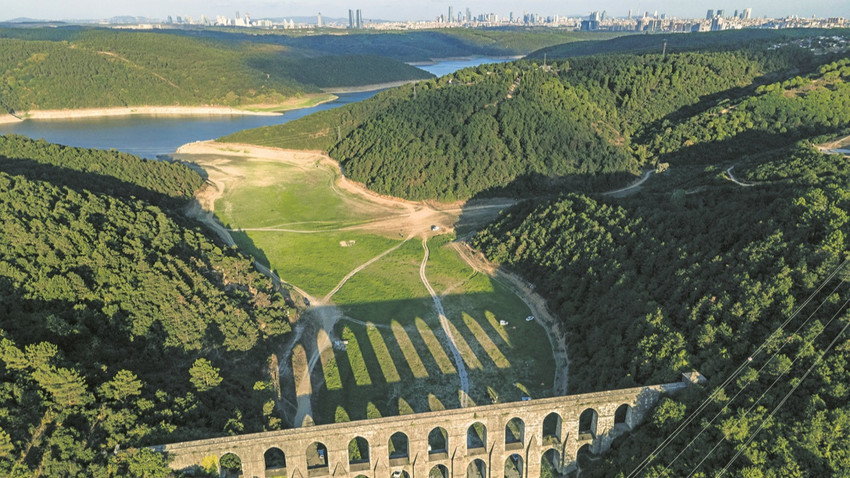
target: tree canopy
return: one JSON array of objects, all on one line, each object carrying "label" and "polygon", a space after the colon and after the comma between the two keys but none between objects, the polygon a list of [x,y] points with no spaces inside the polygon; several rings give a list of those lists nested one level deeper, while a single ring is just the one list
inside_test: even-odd
[{"label": "tree canopy", "polygon": [[[279,428],[281,421],[272,404],[275,387],[265,365],[289,327],[290,309],[269,279],[254,270],[251,260],[207,237],[199,225],[184,218],[181,211],[201,181],[198,174],[178,163],[146,161],[123,153],[62,147],[22,137],[0,137],[0,339],[0,474],[7,476],[163,476],[170,472],[164,458],[138,447],[196,437]],[[128,451],[115,454],[116,446]]]}]

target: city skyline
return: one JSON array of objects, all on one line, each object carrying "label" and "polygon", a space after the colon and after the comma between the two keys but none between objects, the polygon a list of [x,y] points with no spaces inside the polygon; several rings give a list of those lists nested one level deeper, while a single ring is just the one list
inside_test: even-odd
[{"label": "city skyline", "polygon": [[512,12],[516,15],[524,12],[551,15],[587,16],[590,12],[605,10],[609,16],[626,16],[630,11],[636,14],[647,11],[665,13],[669,16],[683,18],[703,18],[708,9],[733,11],[752,7],[753,16],[777,18],[790,16],[809,17],[850,17],[850,3],[845,0],[825,0],[803,3],[786,0],[708,0],[703,3],[685,3],[668,0],[647,1],[623,0],[610,0],[606,2],[583,0],[566,3],[562,1],[528,1],[504,0],[482,1],[478,0],[460,1],[433,0],[408,4],[379,0],[329,0],[316,2],[301,0],[282,2],[266,0],[204,2],[200,0],[152,0],[143,3],[118,0],[105,5],[98,0],[78,0],[74,2],[63,2],[56,0],[35,0],[4,6],[0,22],[22,17],[44,20],[71,20],[100,19],[118,16],[140,16],[163,19],[170,15],[188,15],[213,17],[238,11],[249,13],[255,18],[263,18],[316,16],[320,11],[324,18],[347,18],[349,10],[362,10],[364,19],[401,20],[431,20],[446,13],[451,6],[455,12],[464,12],[469,8],[475,15],[490,13],[504,16]]}]

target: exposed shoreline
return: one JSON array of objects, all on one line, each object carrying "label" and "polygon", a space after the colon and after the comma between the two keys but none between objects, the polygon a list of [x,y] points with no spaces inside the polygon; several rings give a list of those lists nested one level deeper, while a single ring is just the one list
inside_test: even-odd
[{"label": "exposed shoreline", "polygon": [[158,116],[240,116],[244,115],[277,116],[283,114],[276,112],[252,111],[228,107],[211,107],[171,106],[140,106],[138,107],[119,107],[97,108],[45,110],[39,110],[23,113],[18,117],[8,114],[0,116],[0,123],[15,123],[26,120],[43,120],[89,118],[141,115]]},{"label": "exposed shoreline", "polygon": [[372,84],[359,86],[343,87],[333,87],[323,88],[322,91],[326,93],[337,94],[356,93],[373,91],[386,89],[396,87],[415,82],[428,80],[425,78],[421,79],[415,79],[403,80],[392,82]]}]

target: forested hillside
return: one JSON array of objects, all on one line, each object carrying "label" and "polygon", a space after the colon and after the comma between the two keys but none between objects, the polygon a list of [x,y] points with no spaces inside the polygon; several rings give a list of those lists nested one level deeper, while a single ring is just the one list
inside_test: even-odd
[{"label": "forested hillside", "polygon": [[812,54],[794,47],[768,52],[762,49],[662,55],[590,57],[548,62],[545,66],[527,61],[480,66],[437,79],[399,88],[358,104],[315,115],[283,125],[241,132],[222,140],[298,148],[325,149],[342,164],[347,176],[378,192],[413,199],[437,198],[443,200],[467,199],[480,194],[542,195],[566,189],[590,191],[614,188],[643,167],[658,162],[658,147],[648,148],[646,138],[684,117],[703,112],[724,98],[745,94],[755,87],[812,67]]},{"label": "forested hillside", "polygon": [[[638,130],[637,136],[651,138],[645,154],[659,162],[669,160],[669,171],[651,179],[639,194],[624,198],[570,194],[546,202],[529,201],[512,209],[475,237],[473,244],[493,260],[509,266],[535,283],[565,323],[570,357],[570,387],[573,393],[677,380],[678,373],[697,369],[710,379],[707,386],[661,402],[645,426],[616,444],[611,456],[599,461],[581,459],[582,476],[626,476],[649,456],[655,460],[637,476],[712,476],[728,465],[728,476],[843,476],[850,453],[850,410],[846,386],[850,364],[850,335],[843,335],[848,321],[850,239],[850,162],[846,156],[821,154],[810,141],[848,132],[847,59],[824,64],[812,73],[740,91],[738,95],[670,113]],[[682,438],[657,453],[652,451],[715,390],[700,416],[684,429]],[[783,401],[794,385],[800,386]],[[829,276],[841,266],[837,278]]]},{"label": "forested hillside", "polygon": [[[319,87],[360,85],[431,77],[426,72],[385,57],[322,58],[303,52],[294,52],[282,46],[227,40],[196,39],[170,34],[68,29],[52,35],[48,31],[0,30],[0,106],[4,111],[19,112],[42,109],[156,105],[182,105],[273,106],[291,97],[318,91]],[[344,67],[351,75],[323,75],[329,66]]]},{"label": "forested hillside", "polygon": [[0,475],[14,476],[164,476],[168,469],[162,458],[138,447],[183,439],[279,428],[281,423],[275,411],[276,369],[275,346],[289,330],[289,310],[269,279],[254,270],[250,260],[206,237],[196,224],[183,219],[179,211],[201,181],[197,174],[181,164],[145,161],[122,153],[67,148],[17,137],[0,137],[0,334]]}]

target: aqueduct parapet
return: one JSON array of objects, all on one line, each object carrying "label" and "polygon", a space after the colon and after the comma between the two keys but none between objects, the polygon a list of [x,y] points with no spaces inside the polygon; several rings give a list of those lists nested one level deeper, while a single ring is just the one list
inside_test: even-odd
[{"label": "aqueduct parapet", "polygon": [[[539,476],[543,455],[552,449],[557,451],[558,468],[565,471],[574,466],[578,450],[587,444],[595,454],[608,450],[614,438],[628,431],[640,422],[662,394],[680,390],[689,384],[688,379],[676,383],[490,405],[317,426],[161,445],[152,448],[173,455],[172,469],[188,470],[230,453],[237,455],[242,462],[242,477],[261,478],[284,475],[290,478],[329,476],[339,477],[396,478],[401,477],[426,478],[434,467],[442,465],[448,477],[467,477],[467,468],[484,468],[484,478],[502,476],[508,459],[522,467],[521,477],[535,478]],[[368,443],[365,459],[349,460],[349,444],[358,437]],[[446,431],[445,449],[431,449],[428,436],[439,427]],[[273,448],[284,453],[285,469],[278,465],[268,468],[266,459]],[[406,438],[406,454],[398,448],[400,431]],[[505,434],[522,422],[521,437]],[[485,433],[481,438],[480,426],[469,430],[476,422],[483,426]],[[591,409],[590,420],[581,415]],[[325,447],[320,453],[317,444]]]}]

